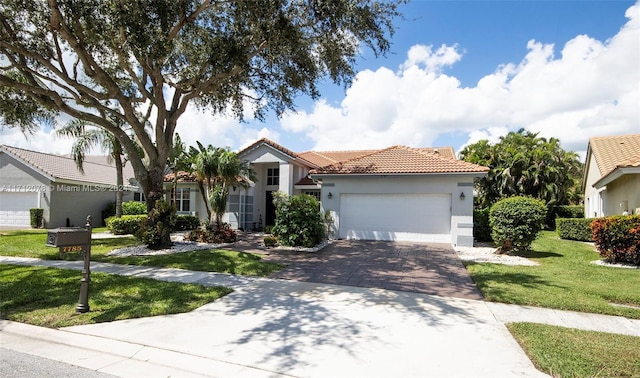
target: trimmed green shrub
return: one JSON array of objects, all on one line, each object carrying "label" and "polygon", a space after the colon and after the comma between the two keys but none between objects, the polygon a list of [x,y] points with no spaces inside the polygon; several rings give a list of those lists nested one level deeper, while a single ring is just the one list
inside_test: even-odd
[{"label": "trimmed green shrub", "polygon": [[282,245],[289,246],[300,246],[310,248],[320,243],[325,237],[325,220],[324,215],[320,210],[320,203],[316,198],[310,195],[302,194],[289,197],[289,196],[279,194],[274,197],[274,203],[276,206],[276,217],[275,224],[272,231]]},{"label": "trimmed green shrub", "polygon": [[614,216],[594,219],[590,226],[593,233],[593,239],[600,256],[610,262],[623,263],[628,263],[640,265],[640,215],[629,215],[627,216]]},{"label": "trimmed green shrub", "polygon": [[30,224],[32,228],[42,228],[43,226],[43,215],[44,209],[40,208],[31,208],[30,211]]},{"label": "trimmed green shrub", "polygon": [[544,226],[547,208],[543,201],[529,197],[521,196],[515,196],[500,200],[491,207],[490,214],[490,224],[492,231],[492,238],[499,247],[500,252],[507,252],[511,250],[527,250]]},{"label": "trimmed green shrub", "polygon": [[264,245],[267,247],[275,247],[277,244],[277,238],[271,235],[266,235],[264,238]]},{"label": "trimmed green shrub", "polygon": [[594,218],[556,218],[556,230],[560,238],[564,239],[588,242],[593,241],[592,236],[592,232],[590,226]]},{"label": "trimmed green shrub", "polygon": [[107,225],[107,219],[116,215],[115,206],[115,202],[110,202],[102,211],[102,219],[105,225]]},{"label": "trimmed green shrub", "polygon": [[584,206],[580,205],[560,205],[558,206],[553,206],[548,209],[546,220],[546,225],[549,230],[554,230],[557,228],[556,223],[556,218],[584,218]]},{"label": "trimmed green shrub", "polygon": [[106,225],[112,234],[117,235],[122,235],[131,234],[136,235],[140,229],[142,220],[147,218],[147,215],[125,215],[121,217],[116,217],[114,216],[110,217],[105,220]]},{"label": "trimmed green shrub", "polygon": [[490,208],[485,208],[483,209],[473,209],[473,234],[476,241],[483,242],[492,242],[491,233],[491,229],[489,219]]},{"label": "trimmed green shrub", "polygon": [[554,208],[555,212],[555,216],[558,218],[583,218],[583,220],[585,216],[584,211],[584,205],[563,205],[561,206],[557,206]]},{"label": "trimmed green shrub", "polygon": [[[122,203],[122,215],[147,215],[146,203],[135,201],[128,201]],[[110,217],[115,216],[116,212],[116,206],[115,202],[110,202],[102,211],[102,218],[106,226],[106,220]]]},{"label": "trimmed green shrub", "polygon": [[175,230],[178,231],[194,230],[200,227],[200,220],[197,216],[191,215],[178,215],[176,221]]},{"label": "trimmed green shrub", "polygon": [[177,217],[175,207],[169,201],[163,200],[157,200],[154,207],[149,213],[148,216],[141,221],[140,228],[136,236],[151,249],[161,249],[171,247],[171,242],[170,235],[175,228]]},{"label": "trimmed green shrub", "polygon": [[140,215],[147,214],[147,208],[145,203],[136,201],[128,201],[122,203],[122,215]]}]

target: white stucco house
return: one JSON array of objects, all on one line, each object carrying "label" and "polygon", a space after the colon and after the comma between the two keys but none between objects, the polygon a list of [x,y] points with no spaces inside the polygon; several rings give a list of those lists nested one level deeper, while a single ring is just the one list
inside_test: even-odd
[{"label": "white stucco house", "polygon": [[[0,226],[30,228],[30,208],[43,208],[44,228],[51,228],[67,226],[85,226],[87,215],[91,215],[94,227],[102,225],[102,210],[111,202],[115,201],[116,189],[116,171],[113,164],[108,164],[106,156],[87,156],[84,165],[84,174],[79,172],[73,159],[69,157],[38,152],[2,145],[0,149]],[[125,200],[133,200],[138,187],[129,184],[133,174],[132,167],[128,166],[124,168]]]},{"label": "white stucco house", "polygon": [[582,190],[584,194],[585,217],[598,217],[625,214],[640,214],[640,134],[632,134],[630,135],[596,137],[590,138],[588,144]]},{"label": "white stucco house", "polygon": [[[473,246],[473,180],[487,174],[489,168],[457,160],[452,147],[436,148],[413,148],[398,146],[377,150],[343,151],[311,151],[296,153],[268,139],[261,139],[239,152],[239,157],[251,164],[257,175],[257,181],[248,189],[237,188],[231,191],[225,221],[237,228],[252,229],[274,224],[275,214],[272,196],[276,190],[292,195],[304,193],[316,196],[321,202],[324,211],[330,211],[333,221],[333,237],[347,239],[415,241],[448,243],[463,246]],[[179,209],[184,213],[196,213],[201,217],[206,214],[197,186],[187,177],[182,177],[178,186]]]}]

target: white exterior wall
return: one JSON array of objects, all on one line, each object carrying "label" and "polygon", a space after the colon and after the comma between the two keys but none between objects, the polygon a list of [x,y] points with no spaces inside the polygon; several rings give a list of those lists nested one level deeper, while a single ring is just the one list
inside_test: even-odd
[{"label": "white exterior wall", "polygon": [[601,175],[594,156],[590,153],[587,164],[588,165],[584,192],[585,218],[600,217],[605,216],[604,212],[605,206],[604,200],[606,192],[606,188],[596,189],[592,185],[601,178]]},{"label": "white exterior wall", "polygon": [[85,227],[87,215],[91,215],[92,223],[94,227],[102,226],[102,211],[106,208],[109,203],[115,202],[116,191],[105,191],[98,189],[91,185],[84,186],[80,185],[73,185],[57,182],[52,185],[52,190],[50,193],[50,214],[49,223],[45,226],[48,228],[63,227],[67,225],[67,219],[69,219],[69,226]]},{"label": "white exterior wall", "polygon": [[[7,192],[13,192],[32,193],[37,199],[36,203],[38,208],[43,208],[44,228],[49,226],[50,212],[49,203],[50,205],[51,182],[49,179],[25,164],[4,153],[0,153],[0,200],[4,201],[9,200],[7,195],[3,198],[2,193]],[[29,209],[24,209],[24,211],[29,211]]]},{"label": "white exterior wall", "polygon": [[[261,218],[263,227],[266,221],[265,215],[267,206],[266,191],[280,191],[292,196],[298,192],[294,188],[296,183],[308,174],[308,168],[299,164],[290,156],[268,145],[262,145],[254,149],[246,152],[240,158],[245,161],[249,161],[256,174],[256,181],[253,187],[246,190],[242,189],[240,193],[235,193],[243,198],[237,197],[241,208],[249,209],[250,213],[240,216],[241,210],[230,209],[225,215],[224,220],[236,228],[252,228],[254,223],[257,227]],[[279,185],[267,185],[267,172],[268,168],[279,168]]]},{"label": "white exterior wall", "polygon": [[637,214],[640,207],[640,174],[633,175],[625,175],[608,184],[606,192],[607,196],[605,211],[605,215],[609,216],[622,214],[625,210],[630,214]]},{"label": "white exterior wall", "polygon": [[[333,218],[333,224],[332,228],[333,234],[337,236],[340,228],[340,194],[447,194],[451,196],[451,218],[450,222],[451,236],[450,244],[464,246],[473,246],[473,176],[453,175],[407,176],[353,176],[326,176],[322,177],[321,199],[323,211],[330,211]],[[465,194],[465,200],[460,200],[460,193]],[[332,198],[328,198],[330,192]]]}]

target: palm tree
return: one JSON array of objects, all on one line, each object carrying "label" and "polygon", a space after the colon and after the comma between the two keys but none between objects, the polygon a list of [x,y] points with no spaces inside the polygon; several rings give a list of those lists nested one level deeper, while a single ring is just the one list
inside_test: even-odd
[{"label": "palm tree", "polygon": [[233,152],[228,149],[219,148],[216,155],[217,159],[217,171],[218,175],[213,189],[211,195],[211,204],[212,210],[215,215],[216,224],[219,225],[222,221],[222,217],[225,211],[229,194],[229,187],[242,187],[247,188],[250,184],[256,180],[255,173],[248,162],[240,160],[237,153]]},{"label": "palm tree", "polygon": [[207,211],[207,215],[211,225],[216,224],[220,225],[225,210],[229,193],[228,188],[231,186],[247,187],[251,182],[255,181],[255,173],[250,166],[248,162],[240,160],[237,153],[231,151],[227,148],[214,147],[210,145],[205,148],[200,142],[197,142],[198,149],[191,147],[189,154],[192,158],[194,170],[196,174],[196,180]]},{"label": "palm tree", "polygon": [[85,160],[86,153],[96,146],[108,152],[107,163],[114,163],[116,170],[116,217],[122,216],[123,189],[123,168],[126,161],[123,149],[119,141],[110,133],[103,129],[94,127],[88,129],[88,125],[85,121],[77,120],[73,120],[62,128],[56,131],[56,135],[71,137],[75,139],[71,153],[78,169],[82,173],[84,173],[83,164]]},{"label": "palm tree", "polygon": [[180,135],[176,133],[174,140],[173,147],[168,159],[167,165],[167,169],[173,172],[172,192],[173,194],[173,206],[176,207],[177,194],[176,196],[178,177],[180,172],[186,172],[191,173],[192,169],[192,160],[185,145],[181,140]]}]

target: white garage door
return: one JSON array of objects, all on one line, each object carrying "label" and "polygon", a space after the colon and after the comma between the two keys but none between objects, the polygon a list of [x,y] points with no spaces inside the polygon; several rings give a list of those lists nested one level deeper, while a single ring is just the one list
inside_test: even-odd
[{"label": "white garage door", "polygon": [[2,192],[0,195],[0,226],[23,226],[30,227],[30,213],[29,209],[37,207],[38,197],[38,193],[34,192],[28,192],[24,193],[16,192]]},{"label": "white garage door", "polygon": [[375,194],[342,194],[340,198],[340,208],[339,233],[341,238],[348,239],[438,242],[451,243],[450,227],[451,221],[451,195]]}]

